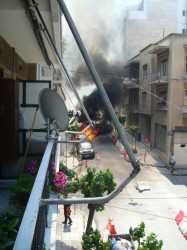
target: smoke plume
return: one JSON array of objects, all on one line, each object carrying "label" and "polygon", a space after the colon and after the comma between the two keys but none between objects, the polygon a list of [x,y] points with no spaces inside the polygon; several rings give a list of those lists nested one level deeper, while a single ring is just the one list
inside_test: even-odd
[{"label": "smoke plume", "polygon": [[[72,17],[92,61],[103,84],[107,94],[113,106],[119,104],[124,93],[122,91],[122,77],[124,77],[123,60],[123,45],[125,40],[123,35],[125,14],[126,6],[125,1],[119,0],[81,0],[77,1],[71,1],[67,2],[67,6],[69,6],[69,10]],[[74,58],[75,61],[71,60],[69,69],[72,74],[73,81],[79,89],[84,92],[84,86],[92,86],[95,84],[84,62],[75,42],[72,42],[74,40],[69,33],[69,38],[71,42],[67,42],[70,46],[68,46],[66,53],[69,54],[69,58]],[[102,113],[102,118],[109,121],[110,119],[100,95],[97,89],[87,95],[83,96],[83,103],[90,116],[94,120],[101,116],[98,114]]]}]

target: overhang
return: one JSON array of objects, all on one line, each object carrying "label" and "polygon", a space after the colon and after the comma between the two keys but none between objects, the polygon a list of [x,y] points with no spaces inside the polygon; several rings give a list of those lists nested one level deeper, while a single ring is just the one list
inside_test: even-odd
[{"label": "overhang", "polygon": [[155,48],[149,51],[149,54],[160,54],[169,50],[169,46],[156,46]]}]

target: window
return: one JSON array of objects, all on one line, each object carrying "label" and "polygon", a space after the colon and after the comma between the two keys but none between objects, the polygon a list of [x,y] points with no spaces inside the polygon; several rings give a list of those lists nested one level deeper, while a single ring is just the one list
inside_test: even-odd
[{"label": "window", "polygon": [[185,10],[182,11],[182,12],[183,17],[184,16],[186,15]]},{"label": "window", "polygon": [[144,65],[143,66],[143,77],[147,76],[147,64],[146,64]]},{"label": "window", "polygon": [[165,87],[161,87],[157,89],[157,97],[158,95],[156,102],[156,106],[166,106],[167,104],[167,88]]},{"label": "window", "polygon": [[186,29],[182,29],[182,34],[186,34]]},{"label": "window", "polygon": [[161,78],[163,76],[167,76],[168,69],[168,65],[167,58],[163,59],[161,61]]},{"label": "window", "polygon": [[142,108],[146,108],[147,104],[147,92],[142,92]]}]

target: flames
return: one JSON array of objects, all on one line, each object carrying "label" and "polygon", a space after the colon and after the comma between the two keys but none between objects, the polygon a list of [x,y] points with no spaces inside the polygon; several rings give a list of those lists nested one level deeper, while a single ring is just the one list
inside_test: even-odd
[{"label": "flames", "polygon": [[99,129],[97,129],[99,128],[95,129],[91,134],[92,128],[88,128],[88,129],[84,131],[85,136],[86,135],[90,134],[88,137],[89,140],[91,140],[99,134]]},{"label": "flames", "polygon": [[[91,134],[88,136],[89,141],[90,140],[94,140],[92,139],[95,138],[99,133],[100,129],[98,128],[94,129],[94,131],[91,127],[90,127],[83,132],[85,135]],[[82,130],[88,126],[88,124],[84,123],[83,123],[81,127],[81,131]],[[91,132],[92,130],[93,130],[93,132]]]}]

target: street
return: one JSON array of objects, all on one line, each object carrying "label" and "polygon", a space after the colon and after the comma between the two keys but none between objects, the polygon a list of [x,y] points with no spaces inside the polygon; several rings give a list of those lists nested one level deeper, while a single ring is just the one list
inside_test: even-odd
[{"label": "street", "polygon": [[[158,240],[163,240],[163,250],[187,250],[187,241],[183,236],[178,227],[175,221],[175,217],[181,208],[187,213],[187,176],[175,176],[171,175],[168,169],[153,166],[150,161],[150,166],[141,166],[141,171],[124,189],[117,197],[105,205],[105,210],[102,212],[96,212],[94,219],[97,227],[104,238],[106,235],[106,226],[110,215],[114,220],[117,233],[128,233],[130,226],[135,227],[139,225],[142,221],[145,223],[146,235],[147,237],[153,231],[157,236]],[[88,160],[87,166],[94,167],[98,170],[102,170],[108,168],[112,171],[116,183],[118,184],[128,177],[133,169],[130,163],[126,161],[113,144],[108,136],[98,136],[92,141],[96,154],[95,160]],[[135,188],[138,181],[147,181],[147,182],[151,190],[140,192]]]}]

